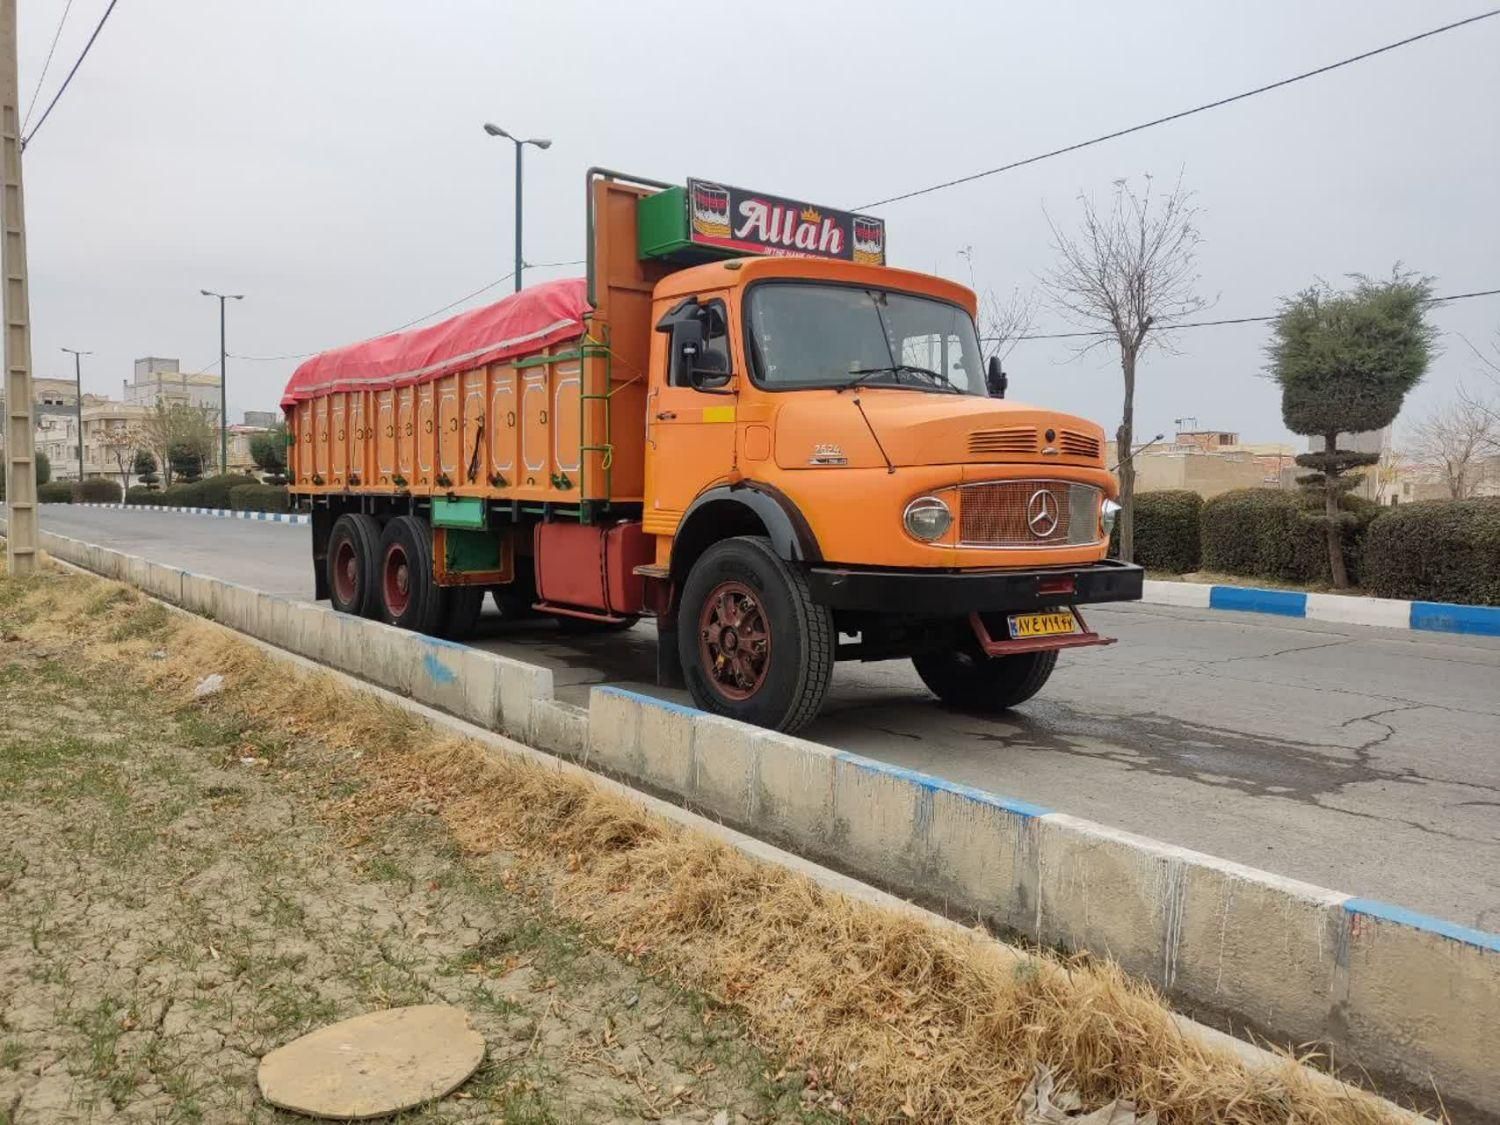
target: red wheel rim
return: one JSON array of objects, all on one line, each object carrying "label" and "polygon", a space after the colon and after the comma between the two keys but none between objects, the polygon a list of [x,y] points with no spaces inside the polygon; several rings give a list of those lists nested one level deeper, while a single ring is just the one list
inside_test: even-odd
[{"label": "red wheel rim", "polygon": [[383,597],[386,608],[392,617],[399,617],[405,613],[410,601],[411,570],[407,554],[401,544],[392,544],[386,551],[382,572]]},{"label": "red wheel rim", "polygon": [[745,700],[754,695],[763,684],[770,666],[771,634],[768,619],[757,594],[744,584],[736,581],[726,581],[714,588],[704,603],[699,622],[700,663],[719,693],[728,699]]},{"label": "red wheel rim", "polygon": [[358,579],[358,557],[351,539],[342,539],[335,548],[333,563],[333,575],[335,590],[340,601],[347,606],[355,601]]}]

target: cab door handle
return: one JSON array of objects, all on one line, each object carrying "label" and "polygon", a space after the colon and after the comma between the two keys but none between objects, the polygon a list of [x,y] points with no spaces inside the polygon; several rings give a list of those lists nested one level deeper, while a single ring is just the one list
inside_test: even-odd
[{"label": "cab door handle", "polygon": [[675,411],[664,411],[662,412],[658,412],[655,416],[657,420],[674,420],[677,416]]}]

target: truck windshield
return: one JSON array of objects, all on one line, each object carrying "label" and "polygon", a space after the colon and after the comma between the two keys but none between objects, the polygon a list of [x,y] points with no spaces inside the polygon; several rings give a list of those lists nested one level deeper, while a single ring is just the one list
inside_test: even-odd
[{"label": "truck windshield", "polygon": [[760,383],[774,389],[848,386],[852,383],[945,393],[988,395],[974,322],[964,309],[944,301],[885,290],[827,284],[773,282],[755,286],[750,293],[748,318],[753,362]]}]

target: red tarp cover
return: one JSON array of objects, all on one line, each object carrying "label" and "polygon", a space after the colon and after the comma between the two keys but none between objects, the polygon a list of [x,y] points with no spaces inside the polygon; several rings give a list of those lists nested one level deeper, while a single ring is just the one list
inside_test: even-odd
[{"label": "red tarp cover", "polygon": [[381,389],[406,386],[534,351],[583,334],[583,317],[589,311],[584,278],[547,281],[485,307],[471,310],[431,326],[388,335],[323,352],[299,365],[289,381],[280,404],[284,407],[330,392]]}]

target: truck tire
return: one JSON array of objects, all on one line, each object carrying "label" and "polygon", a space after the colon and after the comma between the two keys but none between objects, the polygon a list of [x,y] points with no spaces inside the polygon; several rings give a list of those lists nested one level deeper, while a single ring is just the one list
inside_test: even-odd
[{"label": "truck tire", "polygon": [[949,649],[919,654],[912,658],[914,667],[926,686],[946,704],[961,710],[992,713],[1006,710],[1030,699],[1044,686],[1056,665],[1057,650],[1049,650],[994,657],[986,656],[975,639],[970,637]]},{"label": "truck tire", "polygon": [[426,523],[412,516],[393,517],[386,525],[380,543],[379,590],[380,616],[387,623],[417,632],[435,634],[447,617],[447,591],[434,581],[431,533]]},{"label": "truck tire", "polygon": [[338,518],[331,530],[325,564],[329,596],[334,609],[350,615],[372,617],[377,615],[379,607],[377,571],[379,566],[381,531],[379,523],[370,515],[347,513]]},{"label": "truck tire", "polygon": [[776,555],[767,537],[742,536],[715,543],[694,564],[684,586],[679,614],[678,651],[688,689],[699,708],[767,728],[793,733],[817,715],[830,684],[836,639],[832,611],[811,601],[805,577]]},{"label": "truck tire", "polygon": [[446,588],[447,609],[444,620],[440,624],[440,635],[451,640],[463,640],[472,636],[476,629],[486,589],[482,586],[457,586]]}]

